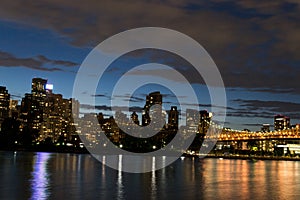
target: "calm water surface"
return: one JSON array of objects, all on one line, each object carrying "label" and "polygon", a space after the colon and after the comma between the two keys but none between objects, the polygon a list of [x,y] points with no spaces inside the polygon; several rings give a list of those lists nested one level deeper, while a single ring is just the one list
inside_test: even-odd
[{"label": "calm water surface", "polygon": [[153,172],[142,174],[136,174],[126,173],[106,167],[91,156],[90,155],[70,154],[53,153],[7,152],[0,152],[0,199],[300,199],[300,163],[297,161],[259,161],[255,163],[244,160],[197,159],[189,158],[180,159],[171,165],[163,169]]}]

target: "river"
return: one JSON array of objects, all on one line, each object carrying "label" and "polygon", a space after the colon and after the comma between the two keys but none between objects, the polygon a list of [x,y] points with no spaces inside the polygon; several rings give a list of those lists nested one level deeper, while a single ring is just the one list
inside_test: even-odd
[{"label": "river", "polygon": [[88,154],[45,153],[19,152],[8,152],[2,151],[0,154],[0,199],[64,199],[68,200],[75,199],[192,199],[294,199],[300,199],[300,161],[282,161],[260,160],[256,162],[252,162],[245,160],[223,159],[217,159],[211,158],[201,159],[189,157],[179,159],[171,165],[157,171],[140,174],[127,173],[107,167]]}]

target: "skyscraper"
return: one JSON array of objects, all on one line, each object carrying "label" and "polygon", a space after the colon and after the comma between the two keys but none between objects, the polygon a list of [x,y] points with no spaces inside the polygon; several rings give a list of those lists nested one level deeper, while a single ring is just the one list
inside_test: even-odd
[{"label": "skyscraper", "polygon": [[136,112],[134,112],[131,114],[131,118],[133,122],[134,123],[138,125],[139,125],[139,121],[138,116]]},{"label": "skyscraper", "polygon": [[9,117],[9,110],[10,98],[10,94],[9,94],[7,89],[5,88],[7,87],[1,86],[0,87],[0,125],[1,125],[4,119]]},{"label": "skyscraper", "polygon": [[47,81],[46,79],[38,78],[33,78],[32,81],[31,94],[25,94],[25,98],[22,99],[22,107],[23,105],[22,113],[25,115],[27,123],[29,123],[29,127],[30,129],[34,129],[38,131],[42,128],[41,127],[43,120],[43,110],[45,105],[46,93],[46,87]]},{"label": "skyscraper", "polygon": [[274,130],[284,130],[290,128],[290,118],[283,115],[276,115],[274,118]]},{"label": "skyscraper", "polygon": [[207,131],[210,125],[212,115],[206,110],[201,110],[200,113],[200,118],[199,129],[199,133],[205,134]]},{"label": "skyscraper", "polygon": [[187,131],[190,133],[194,133],[198,132],[199,122],[200,119],[199,112],[198,110],[190,109],[186,109],[186,121]]},{"label": "skyscraper", "polygon": [[62,123],[65,118],[66,112],[66,105],[65,107],[66,102],[63,99],[61,94],[57,94],[49,93],[45,99],[45,103],[43,109],[42,107],[43,114],[43,118],[41,130],[39,140],[44,140],[47,138],[51,138],[52,142],[56,142],[61,135],[64,134],[63,123]]},{"label": "skyscraper", "polygon": [[198,111],[193,109],[187,109],[186,112],[186,122],[187,130],[190,132],[198,132],[202,134],[205,134],[209,128],[212,116],[212,113],[209,112],[205,110]]},{"label": "skyscraper", "polygon": [[80,118],[79,117],[80,104],[79,101],[73,98],[70,98],[69,101],[70,101],[73,120],[74,119]]},{"label": "skyscraper", "polygon": [[[142,120],[142,125],[145,126],[149,125],[151,120],[150,114],[150,110],[151,106],[155,105],[159,105],[161,107],[162,103],[162,96],[159,91],[155,91],[157,92],[153,92],[148,95],[147,95],[146,99],[146,103],[143,109]],[[157,112],[159,112],[159,110],[155,110],[153,114],[155,116],[157,114],[162,114]],[[160,113],[161,111],[161,109],[160,108]]]},{"label": "skyscraper", "polygon": [[178,126],[179,118],[178,120],[179,113],[176,106],[172,106],[168,114],[168,128],[174,130],[178,130]]},{"label": "skyscraper", "polygon": [[79,112],[79,102],[74,99],[64,99],[61,94],[55,94],[47,90],[47,95],[45,99],[45,105],[43,108],[43,119],[41,132],[39,140],[44,140],[47,138],[51,138],[52,142],[56,142],[61,139],[66,140],[71,140],[73,134],[75,134],[74,118],[78,118]]},{"label": "skyscraper", "polygon": [[42,107],[40,98],[37,98],[35,97],[31,94],[26,93],[24,98],[22,98],[21,105],[21,109],[20,116],[23,126],[27,126],[29,129],[40,130],[41,125],[43,116],[43,107]]},{"label": "skyscraper", "polygon": [[14,100],[10,99],[9,106],[9,117],[18,118],[19,113],[18,110],[18,100]]},{"label": "skyscraper", "polygon": [[39,96],[41,97],[46,95],[46,87],[47,81],[46,79],[38,78],[34,78],[32,79],[32,83],[31,94],[34,96]]},{"label": "skyscraper", "polygon": [[263,124],[261,128],[261,131],[264,132],[270,132],[270,124]]}]

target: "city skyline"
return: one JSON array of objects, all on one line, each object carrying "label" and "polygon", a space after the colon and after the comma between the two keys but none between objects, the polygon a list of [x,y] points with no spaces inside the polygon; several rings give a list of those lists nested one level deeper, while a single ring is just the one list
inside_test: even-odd
[{"label": "city skyline", "polygon": [[[205,48],[217,65],[223,78],[227,94],[227,114],[225,126],[240,130],[246,128],[254,131],[259,130],[261,125],[266,123],[273,124],[273,116],[280,114],[291,117],[292,125],[300,122],[300,94],[298,77],[300,60],[299,60],[299,2],[289,0],[278,2],[268,2],[252,3],[246,0],[238,1],[225,1],[213,0],[208,2],[188,1],[181,1],[174,3],[167,1],[140,1],[129,3],[112,1],[107,3],[91,2],[84,5],[78,3],[66,1],[49,1],[30,3],[24,5],[6,1],[2,2],[0,10],[0,29],[1,33],[0,50],[0,85],[6,86],[13,98],[19,100],[24,93],[30,92],[30,80],[34,77],[47,78],[54,86],[54,90],[68,98],[72,98],[72,90],[75,77],[80,65],[91,50],[102,41],[113,35],[131,28],[150,26],[170,28],[188,35],[196,40]],[[132,66],[154,61],[175,66],[175,68],[184,71],[191,77],[193,76],[185,62],[170,55],[159,52],[135,52],[122,58],[112,66],[104,79],[106,85],[96,94],[99,108],[107,109],[112,86],[122,74]],[[193,88],[197,90],[201,109],[205,109],[210,106],[210,101],[205,84],[200,80],[192,80]],[[169,80],[180,86],[176,80],[170,80],[167,72],[155,67],[153,71],[149,70],[131,73],[132,77],[152,76]],[[152,90],[160,90],[164,88],[154,87],[153,89],[145,87],[136,92],[131,102],[132,106],[141,107],[143,103],[140,99]],[[166,101],[173,105],[176,101],[168,90],[161,91],[167,94]],[[128,97],[121,96],[119,101],[121,106]],[[124,8],[124,13],[119,11]]]},{"label": "city skyline", "polygon": [[[116,153],[116,146],[126,152],[143,153],[156,152],[163,148],[163,155],[168,152],[190,155],[202,155],[206,148],[210,149],[216,157],[228,153],[247,156],[253,153],[257,156],[291,156],[296,159],[300,153],[299,142],[299,134],[300,124],[291,124],[289,116],[281,115],[274,116],[274,130],[270,130],[270,124],[263,124],[260,131],[251,132],[250,130],[235,130],[215,123],[214,114],[205,110],[186,109],[184,122],[177,106],[171,106],[170,110],[163,110],[164,98],[160,91],[153,91],[145,96],[141,116],[141,122],[135,110],[127,109],[127,114],[118,109],[111,109],[115,115],[108,116],[100,112],[80,112],[80,102],[73,98],[67,99],[61,94],[53,93],[53,85],[48,83],[47,79],[33,78],[31,85],[31,93],[25,93],[20,106],[16,100],[12,100],[6,87],[0,86],[0,134],[1,138],[0,148],[7,150],[24,150],[86,153],[86,151],[100,153]],[[214,145],[209,147],[206,142],[208,140],[215,141]],[[174,139],[180,141],[175,148],[172,144]],[[181,149],[182,145],[187,145],[185,149]]]},{"label": "city skyline", "polygon": [[[105,110],[110,110],[110,115],[102,112],[103,108],[96,108],[96,110],[100,112],[94,113],[90,112],[88,107],[92,107],[92,105],[80,104],[80,102],[75,99],[73,101],[78,104],[76,107],[75,111],[72,115],[77,118],[83,118],[87,114],[100,114],[107,117],[112,117],[117,116],[117,112],[122,115],[126,118],[131,118],[133,123],[138,125],[145,126],[149,125],[151,120],[150,115],[150,110],[151,106],[156,105],[160,105],[163,109],[165,103],[163,99],[165,95],[159,91],[151,91],[150,93],[145,95],[144,100],[145,103],[144,106],[136,106],[127,108],[120,106],[116,108],[112,108],[108,106],[106,106]],[[53,91],[55,85],[48,83],[48,80],[42,78],[36,77],[32,79],[32,80],[30,93],[25,93],[21,97],[22,101],[15,100],[10,94],[6,87],[0,85],[0,95],[5,95],[1,98],[8,98],[11,102],[4,105],[10,108],[7,112],[7,114],[3,116],[3,107],[0,107],[2,109],[0,113],[1,114],[0,118],[3,119],[11,117],[13,112],[19,112],[18,117],[21,113],[21,110],[24,102],[29,101],[25,98],[33,98],[29,96],[32,95],[36,96],[43,95],[40,97],[46,98],[46,95],[50,97],[59,98],[67,100],[67,98],[64,98],[63,94],[55,93]],[[165,112],[165,116],[164,119],[166,124],[169,124],[169,126],[175,126],[177,130],[181,126],[193,127],[190,122],[188,122],[187,113],[190,112],[190,113],[197,112],[197,114],[192,118],[197,118],[198,116],[205,116],[202,114],[205,110],[209,115],[208,119],[212,119],[213,113],[207,112],[207,109],[201,110],[201,106],[197,109],[193,109],[187,108],[187,110],[177,110],[177,106],[170,105],[170,109],[165,109],[161,111]],[[255,132],[261,131],[265,132],[269,132],[272,130],[276,131],[288,129],[300,124],[292,124],[290,117],[281,114],[277,114],[272,117],[273,123],[261,123],[259,129],[252,131]],[[177,122],[173,125],[169,123],[172,120],[171,115],[167,112],[172,112],[174,110],[177,116],[175,118]],[[185,123],[179,122],[179,119],[183,119]],[[231,129],[231,127],[222,127],[226,129]],[[250,130],[246,128],[236,131],[246,130]],[[191,123],[193,124],[198,124],[195,122]],[[1,105],[3,104],[3,99],[2,100]],[[123,111],[128,111],[126,112],[123,114]],[[80,111],[80,105],[82,106]],[[173,121],[174,119],[174,113],[173,115]],[[114,113],[111,111],[115,111]]]}]

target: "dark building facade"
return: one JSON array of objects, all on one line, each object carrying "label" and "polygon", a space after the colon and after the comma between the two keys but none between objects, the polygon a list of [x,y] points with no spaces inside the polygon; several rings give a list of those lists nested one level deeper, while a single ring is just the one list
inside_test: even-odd
[{"label": "dark building facade", "polygon": [[43,98],[46,94],[46,87],[47,81],[46,79],[38,78],[33,78],[32,81],[31,94],[34,96],[43,96]]},{"label": "dark building facade", "polygon": [[137,113],[135,112],[134,111],[131,115],[132,122],[138,125],[140,124]]},{"label": "dark building facade", "polygon": [[4,120],[5,119],[9,117],[9,112],[10,98],[10,94],[9,94],[7,89],[5,88],[7,87],[0,86],[0,126]]},{"label": "dark building facade", "polygon": [[186,122],[187,132],[190,133],[197,133],[198,131],[200,116],[199,117],[199,112],[198,110],[190,109],[186,109]]},{"label": "dark building facade", "polygon": [[207,131],[210,125],[211,119],[211,114],[206,110],[201,110],[200,113],[199,129],[199,133],[205,134]]},{"label": "dark building facade", "polygon": [[[149,125],[151,120],[150,114],[150,110],[151,106],[155,105],[159,105],[161,107],[162,103],[162,94],[161,96],[160,92],[156,91],[157,92],[153,92],[148,95],[147,94],[146,101],[145,105],[143,109],[142,120],[142,125],[145,126]],[[160,114],[161,110],[159,112],[159,109],[156,109],[153,114],[153,115]]]},{"label": "dark building facade", "polygon": [[41,130],[42,126],[43,118],[43,110],[45,106],[46,96],[46,87],[47,81],[46,79],[38,78],[33,78],[32,81],[31,88],[31,92],[30,94],[26,93],[24,98],[22,99],[21,106],[21,116],[20,116],[23,126],[27,126],[30,129],[36,130],[37,132]]},{"label": "dark building facade", "polygon": [[276,115],[274,118],[274,130],[276,131],[288,129],[290,128],[290,118],[283,115]]},{"label": "dark building facade", "polygon": [[176,106],[172,106],[168,114],[168,129],[177,130],[178,130],[179,117],[179,113]]},{"label": "dark building facade", "polygon": [[270,132],[270,124],[263,124],[261,128],[261,131],[264,132]]}]

